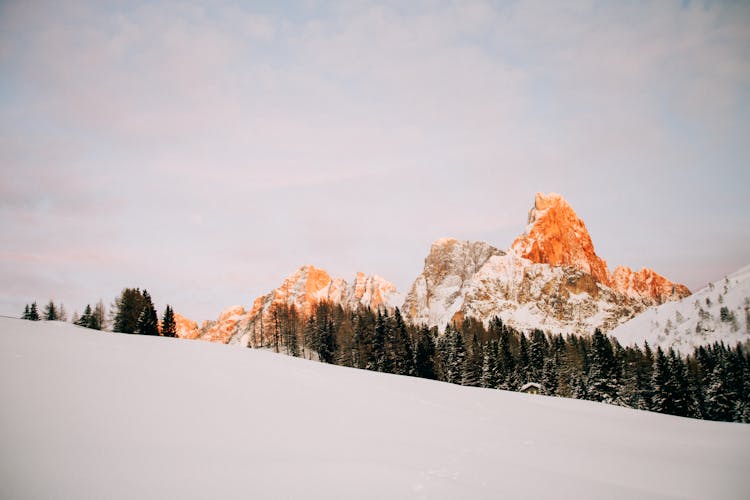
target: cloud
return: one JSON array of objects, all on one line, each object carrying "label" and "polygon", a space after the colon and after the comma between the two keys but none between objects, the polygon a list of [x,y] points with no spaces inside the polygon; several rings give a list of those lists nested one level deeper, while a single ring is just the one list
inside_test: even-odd
[{"label": "cloud", "polygon": [[[247,294],[264,292],[302,262],[330,265],[332,273],[349,276],[361,268],[373,270],[408,288],[433,237],[482,238],[506,247],[522,228],[534,191],[553,190],[564,193],[588,223],[600,253],[612,263],[646,264],[685,280],[711,252],[727,256],[735,245],[750,251],[749,238],[731,239],[725,233],[748,223],[749,203],[737,186],[747,185],[749,60],[750,10],[744,4],[704,3],[477,2],[303,4],[293,11],[276,4],[157,2],[111,5],[89,2],[46,3],[8,2],[0,9],[0,167],[7,181],[0,187],[0,222],[13,234],[2,250],[14,255],[50,255],[62,244],[61,256],[123,255],[128,273],[98,268],[107,283],[126,278],[153,282],[165,293],[179,293],[185,308],[204,318],[236,299],[245,278]],[[690,239],[691,220],[708,232],[702,210],[730,228],[711,243]],[[669,267],[687,241],[701,249],[690,264]],[[216,287],[210,299],[190,293],[199,283]],[[23,278],[6,267],[0,278],[5,283]],[[75,275],[75,258],[58,268]],[[57,269],[51,264],[44,271],[52,277]],[[663,227],[678,228],[664,237]],[[725,266],[739,265],[733,255]]]}]

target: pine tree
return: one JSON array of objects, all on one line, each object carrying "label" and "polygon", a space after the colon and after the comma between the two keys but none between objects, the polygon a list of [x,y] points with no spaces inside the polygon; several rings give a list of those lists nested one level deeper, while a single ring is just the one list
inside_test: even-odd
[{"label": "pine tree", "polygon": [[150,335],[155,336],[159,334],[158,329],[158,320],[156,312],[150,296],[145,289],[142,295],[144,304],[136,326],[135,333],[143,335]]},{"label": "pine tree", "polygon": [[694,416],[696,404],[690,392],[687,370],[684,361],[678,357],[673,349],[670,349],[669,358],[669,374],[670,378],[669,385],[671,393],[670,395],[672,403],[672,411],[674,415],[683,416]]},{"label": "pine tree", "polygon": [[37,303],[33,302],[30,307],[28,319],[32,321],[39,321],[40,319]]},{"label": "pine tree", "polygon": [[484,354],[482,362],[482,372],[480,382],[481,387],[492,388],[498,388],[501,382],[500,372],[498,364],[499,356],[499,345],[498,340],[492,340],[487,344],[487,348],[484,349]]},{"label": "pine tree", "polygon": [[671,386],[670,382],[671,376],[669,362],[661,347],[657,347],[657,351],[655,356],[652,380],[652,384],[653,393],[652,397],[651,410],[663,413],[673,413],[673,406],[671,398]]},{"label": "pine tree", "polygon": [[92,310],[90,304],[87,304],[83,314],[75,323],[76,325],[84,327],[89,328],[92,322]]},{"label": "pine tree", "polygon": [[529,369],[530,361],[527,336],[523,333],[521,333],[519,345],[519,353],[515,373],[519,386],[529,382]]},{"label": "pine tree", "polygon": [[94,329],[101,330],[105,330],[107,326],[107,321],[106,317],[105,308],[102,300],[100,299],[93,309],[92,315],[92,319],[89,327]]},{"label": "pine tree", "polygon": [[547,358],[544,362],[542,377],[542,385],[543,393],[547,395],[554,395],[557,393],[558,385],[558,367],[559,361],[555,358]]},{"label": "pine tree", "polygon": [[470,345],[470,349],[467,353],[465,359],[461,384],[468,386],[480,386],[481,376],[482,378],[484,351],[475,332],[472,336],[472,340]]},{"label": "pine tree", "polygon": [[24,310],[24,312],[21,318],[21,319],[25,320],[29,320],[30,318],[30,308],[28,304],[26,304]]},{"label": "pine tree", "polygon": [[67,317],[67,313],[63,304],[61,303],[58,308],[57,314],[58,318],[58,321],[67,322],[68,318]]},{"label": "pine tree", "polygon": [[50,321],[54,321],[58,320],[58,312],[54,303],[51,299],[45,307],[44,312],[44,320]]},{"label": "pine tree", "polygon": [[113,332],[135,333],[143,310],[146,305],[146,301],[143,295],[138,288],[125,288],[116,300],[113,306],[114,315],[113,322]]},{"label": "pine tree", "polygon": [[167,305],[163,314],[163,318],[161,326],[161,330],[160,335],[167,337],[176,337],[176,325],[173,310],[170,305]]},{"label": "pine tree", "polygon": [[432,331],[424,324],[420,329],[418,335],[415,353],[415,372],[416,376],[429,379],[437,379],[435,363],[436,348]]},{"label": "pine tree", "polygon": [[513,375],[515,372],[515,362],[510,345],[510,331],[501,327],[500,337],[498,341],[498,348],[499,352],[497,364],[499,380],[499,389],[514,390],[518,388]]},{"label": "pine tree", "polygon": [[595,401],[611,403],[615,402],[618,397],[618,378],[617,367],[611,343],[608,338],[597,328],[592,338],[592,349],[587,377],[587,387],[588,399]]},{"label": "pine tree", "polygon": [[414,375],[415,370],[414,363],[414,353],[405,323],[398,308],[394,310],[392,331],[393,331],[392,347],[394,364],[394,373],[405,375]]},{"label": "pine tree", "polygon": [[463,377],[464,366],[466,355],[466,348],[460,331],[448,324],[445,334],[447,342],[446,379],[447,382],[458,384],[462,383]]}]

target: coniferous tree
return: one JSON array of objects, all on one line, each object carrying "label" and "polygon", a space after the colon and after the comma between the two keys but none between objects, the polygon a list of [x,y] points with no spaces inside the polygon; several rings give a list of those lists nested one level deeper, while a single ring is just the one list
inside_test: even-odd
[{"label": "coniferous tree", "polygon": [[653,391],[651,407],[652,410],[663,413],[673,413],[673,407],[670,392],[670,380],[671,376],[669,362],[661,347],[657,347],[654,364],[652,379],[652,387]]},{"label": "coniferous tree", "polygon": [[58,320],[58,311],[53,301],[51,299],[45,307],[44,312],[44,320],[50,321],[54,321]]},{"label": "coniferous tree", "polygon": [[67,322],[68,318],[67,317],[67,313],[63,304],[61,302],[60,304],[57,311],[57,313],[58,321]]},{"label": "coniferous tree", "polygon": [[163,319],[162,319],[160,335],[167,337],[176,337],[176,325],[173,310],[170,305],[167,305],[163,314]]},{"label": "coniferous tree", "polygon": [[480,386],[483,368],[484,352],[476,333],[473,333],[470,348],[466,354],[463,371],[462,380],[462,385],[471,386]]},{"label": "coniferous tree", "polygon": [[155,336],[159,335],[158,326],[158,317],[150,296],[148,292],[145,289],[142,295],[143,299],[143,307],[137,323],[135,333],[143,335],[148,335]]},{"label": "coniferous tree", "polygon": [[674,350],[670,349],[669,356],[669,388],[673,415],[684,416],[694,416],[696,412],[696,405],[691,395],[689,388],[687,370],[683,360],[678,357]]},{"label": "coniferous tree", "polygon": [[617,400],[618,394],[617,366],[610,339],[597,329],[592,338],[592,349],[587,377],[587,388],[588,398],[594,401],[598,401],[612,403]]},{"label": "coniferous tree", "polygon": [[463,379],[464,366],[466,355],[466,350],[462,334],[459,330],[448,325],[445,334],[447,342],[446,377],[446,381],[451,383],[460,384]]},{"label": "coniferous tree", "polygon": [[[143,310],[146,306],[146,301],[143,295],[138,288],[125,288],[121,293],[113,305],[114,318],[113,319],[113,332],[135,333]],[[148,316],[143,320],[148,321]]]},{"label": "coniferous tree", "polygon": [[487,347],[484,351],[482,366],[482,373],[480,381],[480,386],[487,388],[498,388],[501,382],[500,372],[498,363],[500,355],[498,340],[489,340]]},{"label": "coniferous tree", "polygon": [[436,350],[433,332],[424,324],[420,329],[418,335],[415,352],[415,372],[416,376],[429,379],[437,379],[435,363]]},{"label": "coniferous tree", "polygon": [[39,321],[40,319],[37,303],[33,301],[30,307],[28,319],[32,321]]},{"label": "coniferous tree", "polygon": [[89,303],[87,305],[82,316],[75,321],[76,325],[88,328],[91,323],[91,318],[92,310]]},{"label": "coniferous tree", "polygon": [[30,308],[28,304],[26,304],[24,310],[24,312],[21,318],[21,319],[25,320],[29,320],[30,318]]},{"label": "coniferous tree", "polygon": [[530,360],[527,336],[523,332],[521,334],[519,344],[519,352],[515,370],[516,378],[516,385],[521,386],[529,381],[529,370]]},{"label": "coniferous tree", "polygon": [[542,384],[543,393],[547,395],[554,395],[557,393],[558,385],[558,362],[555,358],[551,357],[545,360],[544,363],[542,373]]}]

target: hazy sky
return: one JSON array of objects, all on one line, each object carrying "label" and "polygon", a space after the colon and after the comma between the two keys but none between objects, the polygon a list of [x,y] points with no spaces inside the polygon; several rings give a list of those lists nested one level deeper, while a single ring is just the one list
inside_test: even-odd
[{"label": "hazy sky", "polygon": [[250,303],[302,264],[311,263],[349,280],[358,271],[381,274],[405,292],[422,267],[432,240],[445,236],[486,241],[505,249],[522,230],[536,191],[563,193],[587,225],[598,253],[611,265],[648,266],[695,289],[750,263],[750,6],[744,2],[340,2],[80,2],[60,2],[3,2],[0,6],[0,218],[0,314],[18,315],[29,301],[63,301],[69,313],[101,298],[108,304],[126,285],[149,288],[161,311],[166,302],[196,321],[216,317],[225,306]]}]

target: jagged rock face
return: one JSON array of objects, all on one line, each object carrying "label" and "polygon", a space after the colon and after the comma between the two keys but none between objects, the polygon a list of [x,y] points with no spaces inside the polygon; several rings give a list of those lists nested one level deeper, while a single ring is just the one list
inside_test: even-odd
[{"label": "jagged rock face", "polygon": [[511,247],[518,255],[533,262],[554,265],[569,265],[590,274],[600,283],[610,285],[609,272],[605,261],[596,255],[592,241],[585,225],[563,197],[555,193],[545,194],[537,193],[534,206],[529,212],[528,225],[526,232],[515,240]]},{"label": "jagged rock face", "polygon": [[351,285],[341,278],[332,278],[325,270],[309,265],[300,268],[286,278],[279,287],[269,293],[255,299],[249,312],[238,306],[225,310],[216,321],[206,323],[202,329],[200,339],[226,343],[247,343],[251,336],[256,339],[263,338],[263,329],[268,330],[272,324],[274,311],[283,306],[294,307],[297,313],[303,318],[310,315],[316,303],[326,301],[353,309],[362,306],[376,309],[382,307],[390,309],[400,304],[401,297],[393,284],[376,275],[369,276],[359,272]]},{"label": "jagged rock face", "polygon": [[535,263],[542,263],[554,265],[568,265],[590,274],[601,284],[608,286],[629,297],[649,305],[661,304],[670,300],[677,300],[691,294],[685,285],[675,284],[647,267],[635,273],[626,267],[618,267],[612,275],[605,261],[595,254],[593,243],[584,223],[561,195],[554,193],[547,194],[537,193],[534,206],[529,213],[528,226],[524,234],[518,237],[511,247],[511,251]]},{"label": "jagged rock face", "polygon": [[609,272],[606,262],[595,254],[593,243],[584,223],[561,195],[537,193],[525,233],[516,239],[507,254],[483,242],[461,242],[451,239],[439,240],[432,246],[422,273],[413,284],[404,304],[403,312],[408,320],[442,328],[448,323],[470,317],[487,322],[496,314],[509,324],[523,330],[538,328],[559,333],[590,333],[596,328],[609,330],[644,310],[648,306],[683,297],[690,293],[686,287],[675,284],[647,268],[636,273],[626,268],[618,268],[614,275]]},{"label": "jagged rock face", "polygon": [[179,338],[190,339],[194,339],[198,337],[200,332],[197,323],[177,313],[174,313],[174,317],[176,329],[176,336]]},{"label": "jagged rock face", "polygon": [[228,343],[235,332],[239,323],[245,317],[246,312],[242,306],[233,306],[224,310],[216,321],[210,322],[204,322],[199,337],[200,340],[223,343]]},{"label": "jagged rock face", "polygon": [[467,286],[473,277],[492,256],[504,255],[504,252],[484,242],[461,241],[451,238],[445,238],[434,242],[425,261],[424,270],[413,284],[403,304],[403,313],[411,322],[435,325],[444,325],[461,309]]},{"label": "jagged rock face", "polygon": [[663,276],[648,268],[644,268],[637,272],[632,271],[630,268],[623,266],[618,266],[612,274],[612,280],[613,288],[634,299],[651,298],[655,304],[662,304],[669,301],[679,300],[688,296],[692,293],[686,286],[673,283]]},{"label": "jagged rock face", "polygon": [[473,277],[467,291],[461,311],[462,315],[487,320],[496,315],[509,325],[522,331],[526,331],[537,328],[556,333],[592,333],[596,327],[607,331],[628,320],[646,307],[639,301],[633,301],[595,280],[592,275],[570,266],[552,266],[548,264],[537,264],[511,253],[504,256],[492,257]]}]

